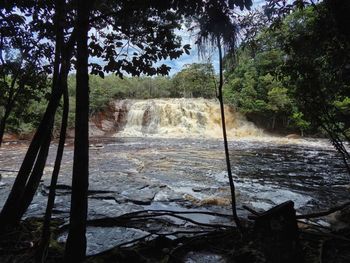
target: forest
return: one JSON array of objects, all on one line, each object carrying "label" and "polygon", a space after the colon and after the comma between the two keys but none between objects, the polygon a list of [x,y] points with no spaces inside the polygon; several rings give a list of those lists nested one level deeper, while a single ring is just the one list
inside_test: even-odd
[{"label": "forest", "polygon": [[[0,262],[317,262],[348,262],[350,258],[350,201],[349,197],[350,155],[350,2],[345,0],[298,0],[294,1],[274,0],[258,1],[246,0],[170,1],[15,0],[0,2]],[[190,55],[202,58],[201,62],[185,63],[178,72],[170,74],[171,67],[167,61],[174,61]],[[193,44],[183,43],[181,34],[184,30],[190,32],[194,39]]]},{"label": "forest", "polygon": [[[243,113],[256,124],[274,133],[287,133],[298,132],[302,134],[325,136],[326,132],[317,121],[309,117],[315,107],[304,108],[300,100],[305,97],[295,89],[302,84],[307,85],[307,79],[302,77],[296,85],[294,76],[304,67],[313,67],[318,81],[323,82],[336,69],[329,63],[336,63],[342,66],[348,59],[348,47],[340,35],[335,39],[322,35],[320,25],[326,24],[330,31],[335,30],[336,25],[327,24],[329,14],[320,7],[316,12],[313,7],[297,11],[285,18],[278,27],[272,28],[266,26],[257,28],[256,36],[252,39],[246,39],[239,46],[235,54],[235,61],[230,61],[230,54],[226,58],[224,93],[225,101],[233,106]],[[211,62],[184,65],[183,69],[172,76],[142,77],[126,77],[122,79],[112,74],[102,77],[90,75],[90,116],[102,111],[106,108],[112,99],[127,99],[174,98],[216,98],[215,87],[218,77]],[[45,101],[48,97],[50,79],[38,89],[31,89],[30,100],[23,96],[18,98],[7,121],[6,130],[11,133],[26,135],[32,133],[38,124],[45,109]],[[338,111],[336,121],[348,133],[349,124],[345,122],[349,114],[349,100],[346,80],[341,80],[345,83],[339,83],[337,94],[326,100],[335,108],[331,111]],[[71,105],[69,119],[69,126],[74,127],[75,75],[68,75],[68,82],[69,94]],[[326,95],[330,93],[335,82],[331,82],[324,87]],[[290,27],[301,18],[303,22],[298,26]],[[325,53],[331,46],[332,50],[330,54],[325,58]],[[301,43],[306,44],[303,51],[299,50]],[[294,55],[303,60],[296,63]],[[308,65],[309,61],[315,61],[315,66]],[[322,99],[318,98],[312,103],[318,103]],[[262,14],[254,14],[261,19]],[[343,61],[336,61],[341,56]],[[316,48],[318,53],[312,54]],[[323,65],[317,62],[323,60]],[[59,128],[59,122],[54,126]],[[304,94],[310,97],[312,94]],[[249,23],[254,24],[254,20]],[[342,47],[337,47],[334,43]],[[342,73],[346,76],[347,72]]]}]

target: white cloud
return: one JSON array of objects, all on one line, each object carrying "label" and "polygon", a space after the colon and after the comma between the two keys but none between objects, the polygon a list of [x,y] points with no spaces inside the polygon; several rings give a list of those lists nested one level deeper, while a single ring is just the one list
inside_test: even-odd
[{"label": "white cloud", "polygon": [[182,45],[190,44],[191,46],[190,54],[188,55],[184,53],[180,58],[172,60],[169,59],[160,61],[158,64],[165,64],[171,67],[170,75],[174,75],[182,69],[184,65],[194,63],[204,63],[209,61],[213,63],[215,71],[218,71],[219,66],[218,61],[218,54],[216,50],[209,50],[205,56],[199,56],[198,49],[195,43],[195,36],[184,27],[176,32],[177,35],[181,36],[182,40]]}]

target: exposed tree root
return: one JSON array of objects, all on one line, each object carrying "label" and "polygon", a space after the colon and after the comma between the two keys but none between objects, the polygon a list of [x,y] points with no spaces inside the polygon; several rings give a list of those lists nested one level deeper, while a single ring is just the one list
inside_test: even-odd
[{"label": "exposed tree root", "polygon": [[[142,262],[182,262],[189,254],[206,253],[217,255],[231,262],[266,262],[261,242],[263,242],[256,234],[254,229],[249,222],[245,222],[244,235],[240,234],[233,221],[229,220],[227,224],[213,224],[200,222],[186,216],[193,215],[214,216],[228,219],[232,219],[232,215],[201,211],[144,210],[128,213],[117,217],[89,220],[87,225],[97,227],[114,227],[137,228],[147,232],[143,236],[118,244],[113,248],[87,258],[87,262]],[[344,231],[340,233],[332,231],[331,229],[306,219],[298,220],[302,248],[305,254],[305,262],[314,262],[333,263],[333,258],[337,257],[336,262],[349,262],[350,257],[346,251],[350,251],[350,231]],[[8,233],[1,237],[0,248],[0,262],[32,262],[40,237],[41,220],[27,220],[14,232]],[[54,220],[52,228],[54,233],[50,243],[50,247],[47,262],[62,262],[64,244],[56,242],[57,237],[67,230],[68,225],[59,225],[63,222]],[[245,208],[258,218],[261,214],[250,208]],[[337,207],[346,207],[347,203]],[[341,253],[336,252],[340,246]],[[338,209],[328,209],[333,212]]]}]

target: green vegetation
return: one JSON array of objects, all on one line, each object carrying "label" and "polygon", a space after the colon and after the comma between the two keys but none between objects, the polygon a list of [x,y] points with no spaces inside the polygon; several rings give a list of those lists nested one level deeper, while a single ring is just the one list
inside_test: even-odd
[{"label": "green vegetation", "polygon": [[[198,45],[203,48],[208,41],[214,44],[212,37],[217,40],[220,54],[220,68],[222,73],[221,52],[221,41],[227,46],[233,43],[237,26],[235,22],[234,8],[249,9],[252,4],[251,0],[205,1],[100,1],[84,0],[70,1],[54,0],[35,3],[24,1],[6,1],[0,11],[2,20],[9,20],[14,15],[24,22],[22,26],[30,33],[29,40],[37,36],[40,42],[46,43],[50,50],[42,50],[38,57],[39,62],[47,61],[51,64],[52,90],[45,112],[31,141],[11,190],[0,214],[0,234],[12,233],[18,225],[33,199],[43,174],[47,159],[55,120],[60,101],[63,95],[63,112],[58,147],[51,179],[48,202],[45,214],[42,237],[37,251],[31,256],[34,261],[45,262],[50,236],[50,223],[55,197],[55,191],[63,155],[68,117],[69,100],[67,77],[72,66],[76,71],[75,107],[75,132],[70,214],[69,219],[69,227],[64,256],[64,262],[84,262],[86,254],[86,232],[88,207],[89,161],[89,125],[90,103],[89,70],[94,74],[102,76],[111,73],[121,76],[127,74],[134,76],[168,75],[170,68],[166,65],[156,63],[162,60],[179,58],[184,52],[189,53],[189,45],[182,46],[181,39],[176,30],[181,28],[184,21],[194,24],[200,29],[200,33]],[[89,57],[105,61],[104,65],[89,62]],[[223,109],[221,89],[222,85],[222,74],[220,74],[220,98],[222,113]],[[10,23],[8,27],[14,29],[14,25]],[[12,30],[11,35],[15,35],[16,30]],[[97,102],[96,108],[102,103]],[[1,34],[1,45],[3,39]]]},{"label": "green vegetation", "polygon": [[215,75],[214,70],[212,64],[208,63],[197,64],[193,64],[185,65],[184,69],[178,73],[172,78],[172,82],[170,86],[170,97],[188,97],[190,98],[195,97],[214,98],[216,94],[215,93]]},{"label": "green vegetation", "polygon": [[[70,87],[71,96],[76,101],[74,111],[75,131],[70,210],[68,232],[63,262],[84,262],[86,258],[86,234],[88,207],[89,163],[89,116],[104,109],[111,99],[126,98],[151,98],[160,96],[211,97],[215,95],[211,88],[215,86],[211,65],[191,65],[172,78],[127,78],[114,81],[113,77],[108,76],[103,80],[92,77],[89,84],[89,72],[102,77],[109,73],[118,76],[141,76],[168,75],[170,68],[166,65],[156,63],[163,60],[179,58],[183,53],[189,53],[189,45],[182,46],[181,37],[176,34],[184,23],[198,30],[196,42],[201,52],[207,45],[216,48],[219,54],[220,72],[218,90],[227,167],[231,191],[233,219],[239,229],[240,225],[236,210],[235,193],[226,135],[222,89],[223,85],[222,46],[226,52],[235,47],[240,20],[245,12],[236,12],[234,8],[249,9],[253,0],[163,1],[105,1],[79,0],[29,1],[15,0],[5,2],[0,11],[0,71],[3,75],[1,84],[2,128],[12,113],[14,129],[21,130],[15,120],[22,114],[23,123],[38,121],[37,128],[0,214],[0,234],[7,236],[15,232],[33,199],[42,179],[51,143],[53,128],[61,121],[59,139],[39,249],[37,239],[28,256],[36,262],[44,262],[49,248],[50,224],[65,142],[67,123],[73,120],[69,113],[68,75],[71,69],[75,70],[75,89]],[[266,7],[270,10],[276,3],[279,8],[278,12],[287,16],[277,15],[280,23],[259,32],[246,47],[242,46],[238,55],[238,63],[233,69],[227,68],[226,98],[240,110],[270,129],[299,129],[310,133],[321,129],[326,132],[336,148],[341,154],[350,174],[350,155],[343,143],[344,139],[350,143],[349,132],[350,93],[349,88],[350,59],[349,0],[325,0],[318,4],[301,1],[267,0]],[[10,69],[1,52],[6,49],[19,51],[21,57],[34,58],[23,63],[38,62],[36,73],[43,72],[45,84],[41,91],[46,91],[46,76],[51,76],[51,91],[44,114],[36,101],[46,102],[46,95],[35,92],[39,78],[24,77],[22,82],[16,83],[18,73]],[[292,201],[285,219],[291,219],[291,240],[282,240],[283,252],[298,246],[297,224]],[[265,225],[258,213],[254,236],[259,236],[268,241],[270,228]],[[275,256],[275,244],[268,243],[264,252],[268,262],[281,262],[280,255]],[[286,258],[292,262],[299,261],[299,251],[295,250]],[[29,80],[34,97],[22,93]],[[284,207],[279,205],[269,216],[273,222],[274,213]],[[24,104],[17,100],[15,110],[15,99],[24,96]],[[34,45],[20,47],[22,42],[30,42]],[[248,231],[241,231],[242,237],[247,238]],[[88,62],[93,61],[104,61],[103,65]],[[203,238],[203,231],[193,238]],[[266,9],[272,18],[275,14]]]},{"label": "green vegetation", "polygon": [[[113,75],[107,75],[103,78],[91,74],[89,80],[90,84],[90,116],[104,110],[113,99],[136,99],[188,97],[190,98],[194,97],[215,98],[215,77],[213,68],[211,64],[204,63],[202,64],[195,64],[185,65],[183,69],[172,77],[164,76],[148,77],[144,76],[138,77],[124,77],[122,80],[119,76]],[[43,91],[49,92],[49,81],[45,89],[37,90],[35,98],[25,101],[14,108],[7,122],[7,131],[12,133],[23,134],[28,134],[32,133],[39,123],[45,111],[47,102],[47,94]],[[72,74],[68,76],[68,84],[70,105],[68,122],[70,127],[74,127],[75,97],[75,75]],[[54,133],[57,135],[61,120],[61,111],[60,109],[55,119],[55,128]]]},{"label": "green vegetation", "polygon": [[238,53],[236,66],[232,68],[227,67],[227,74],[226,97],[228,101],[254,121],[267,129],[274,130],[300,130],[301,134],[305,131],[309,133],[328,133],[337,129],[343,139],[349,132],[350,81],[349,77],[350,46],[346,36],[337,27],[337,23],[331,11],[326,4],[318,4],[318,5],[295,11],[284,19],[280,24],[261,30],[255,38],[241,47]]},{"label": "green vegetation", "polygon": [[[350,103],[349,78],[349,42],[342,32],[338,30],[336,21],[326,4],[320,4],[298,10],[287,16],[277,25],[259,28],[256,36],[240,46],[237,52],[234,67],[226,66],[226,74],[224,92],[225,101],[232,105],[258,125],[273,132],[298,132],[302,134],[325,134],[334,127],[341,130],[342,137],[349,136]],[[175,97],[193,97],[216,98],[215,82],[217,78],[210,63],[186,64],[183,69],[172,77],[166,76],[151,77],[147,76],[121,78],[115,74],[105,75],[103,79],[97,75],[90,75],[90,116],[104,110],[112,99],[141,99]],[[34,97],[27,100],[19,99],[19,106],[15,106],[7,121],[7,131],[22,134],[31,133],[38,124],[45,109],[48,88],[35,91]],[[75,96],[75,75],[69,75],[68,80],[70,102],[69,127],[74,126]],[[54,127],[59,127],[60,113],[56,118]]]},{"label": "green vegetation", "polygon": [[280,129],[285,128],[290,124],[290,117],[293,112],[294,108],[293,100],[289,93],[289,88],[286,82],[286,77],[281,79],[277,78],[277,74],[283,63],[283,51],[271,48],[265,50],[262,45],[260,49],[254,56],[249,47],[240,50],[238,57],[239,62],[233,71],[228,70],[227,75],[227,81],[225,89],[225,94],[227,101],[234,105],[240,111],[244,113],[254,121],[268,129],[274,130],[276,127]]},{"label": "green vegetation", "polygon": [[[25,23],[25,19],[17,13],[6,16],[0,11],[1,18],[0,21],[0,146],[1,146],[4,133],[6,128],[15,130],[15,132],[28,132],[37,119],[35,115],[35,104],[42,100],[48,90],[46,89],[47,85],[47,67],[43,66],[38,63],[39,52],[43,53],[48,52],[47,46],[41,43],[37,43],[36,39],[31,37],[29,26]],[[11,127],[7,127],[8,123]]]},{"label": "green vegetation", "polygon": [[[90,107],[90,114],[93,114],[103,109],[111,99],[123,99],[127,98],[134,99],[164,98],[173,97],[185,97],[189,98],[196,97],[212,98],[215,97],[215,77],[213,68],[211,64],[195,64],[185,65],[183,69],[172,77],[165,76],[147,77],[125,77],[122,79],[114,75],[109,75],[102,78],[98,76],[90,76],[90,94],[91,98]],[[74,76],[69,77],[70,96],[74,96]]]}]

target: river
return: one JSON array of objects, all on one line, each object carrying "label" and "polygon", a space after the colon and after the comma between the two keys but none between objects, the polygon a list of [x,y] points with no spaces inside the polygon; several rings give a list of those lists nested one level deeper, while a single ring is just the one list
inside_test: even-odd
[{"label": "river", "polygon": [[[89,219],[101,218],[107,216],[116,216],[129,212],[146,209],[158,209],[185,210],[192,209],[225,213],[230,214],[230,193],[226,169],[222,140],[208,134],[200,135],[197,127],[194,132],[188,132],[186,136],[178,136],[186,134],[183,129],[171,136],[166,131],[164,124],[160,133],[156,125],[151,129],[145,130],[145,122],[152,123],[152,117],[135,127],[137,121],[133,120],[132,125],[126,121],[124,129],[107,137],[97,137],[91,140],[90,155]],[[319,139],[290,139],[265,135],[258,129],[244,119],[240,119],[248,133],[239,133],[240,127],[232,123],[229,145],[231,161],[236,189],[238,212],[242,217],[248,215],[241,205],[246,205],[258,210],[265,210],[286,200],[293,200],[298,213],[303,213],[324,209],[349,200],[349,177],[340,157],[327,140]],[[0,166],[2,175],[0,183],[0,206],[3,205],[16,174],[10,170],[18,170],[27,148],[27,143],[6,144],[0,150]],[[73,148],[69,140],[64,155],[55,207],[54,216],[67,219],[69,214],[70,189],[73,154]],[[54,142],[50,150],[48,162],[42,182],[33,202],[26,215],[31,216],[41,216],[45,208],[50,175],[53,169],[54,156],[57,146]],[[93,245],[87,253],[93,254],[100,249]],[[211,218],[198,217],[198,221],[209,222]],[[142,137],[131,137],[137,132],[143,132]],[[203,118],[197,114],[192,114],[193,118]],[[145,119],[143,112],[138,118]],[[208,120],[199,125],[208,125]],[[191,123],[185,117],[185,123]]]}]

